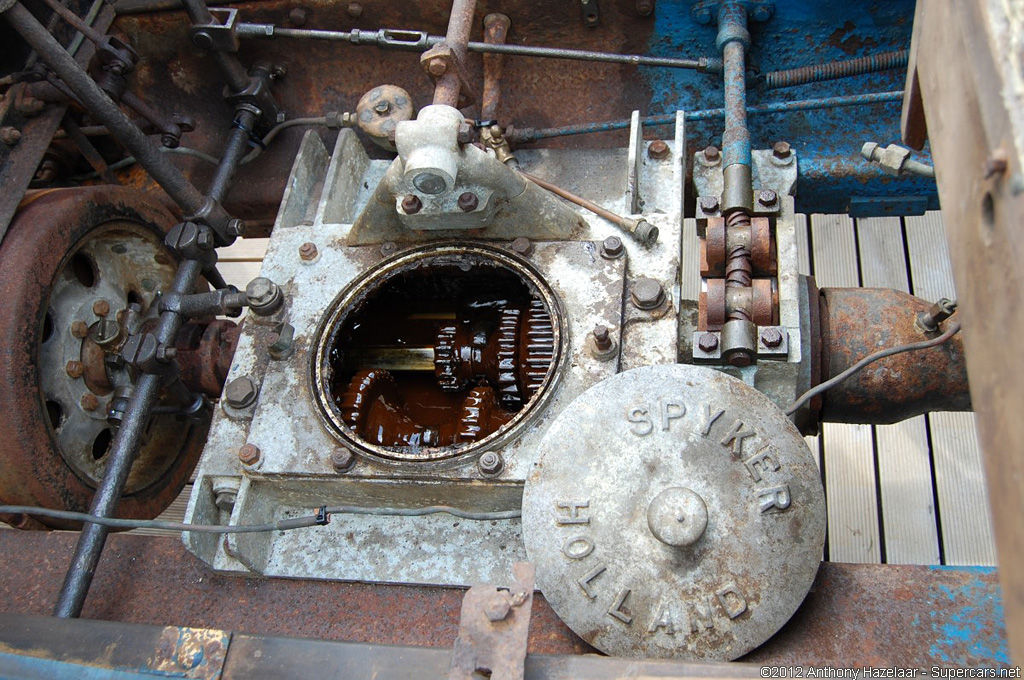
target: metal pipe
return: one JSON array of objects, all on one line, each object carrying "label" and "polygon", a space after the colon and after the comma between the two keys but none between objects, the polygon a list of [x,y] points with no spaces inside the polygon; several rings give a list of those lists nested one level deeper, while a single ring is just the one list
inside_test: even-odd
[{"label": "metal pipe", "polygon": [[153,178],[187,215],[201,214],[209,208],[210,218],[215,224],[225,223],[229,217],[218,203],[208,206],[205,198],[159,150],[101,89],[23,5],[16,3],[3,15],[13,28],[32,46],[44,61],[64,82],[97,119],[106,126],[143,166]]},{"label": "metal pipe", "polygon": [[[485,120],[493,120],[497,118],[497,111],[500,100],[503,58],[501,54],[488,54],[483,55],[483,93],[481,99],[480,119]],[[489,44],[504,44],[510,27],[510,19],[504,14],[491,13],[484,18],[485,41]]]},{"label": "metal pipe", "polygon": [[[716,58],[691,59],[615,53],[554,47],[504,44],[470,41],[467,45],[467,51],[488,54],[498,54],[537,58],[547,58],[606,63],[615,63],[640,66],[675,68],[714,73],[721,71],[721,61]],[[425,32],[396,29],[383,29],[375,31],[354,31],[350,32],[278,27],[272,24],[240,23],[237,32],[238,37],[244,39],[281,37],[344,42],[356,45],[373,45],[379,47],[415,51],[424,51],[444,41],[445,37],[429,35]]]},{"label": "metal pipe", "polygon": [[223,200],[230,185],[231,180],[247,148],[250,137],[258,118],[256,114],[251,108],[244,108],[239,110],[232,128],[229,134],[225,149],[210,186],[209,195],[211,199],[219,202]]},{"label": "metal pipe", "polygon": [[749,43],[746,10],[744,6],[738,2],[724,2],[719,13],[719,30],[717,42],[723,53],[723,68],[725,115],[725,130],[723,134],[723,169],[735,164],[750,166],[751,162],[750,139],[747,127],[746,94],[746,47]]},{"label": "metal pipe", "polygon": [[908,49],[881,53],[849,60],[836,61],[784,70],[769,72],[764,75],[764,84],[767,89],[782,88],[816,82],[826,81],[903,67],[908,63]]},{"label": "metal pipe", "polygon": [[[476,0],[453,0],[452,8],[448,27],[444,43],[451,49],[454,62],[460,66],[464,64],[476,6]],[[436,82],[433,105],[445,105],[457,108],[461,86],[461,82],[457,70],[449,66]]]},{"label": "metal pipe", "polygon": [[[773,103],[768,105],[747,108],[748,115],[792,112],[902,101],[903,91],[885,92],[842,96],[826,98]],[[550,128],[523,128],[514,130],[509,141],[516,144],[530,143],[542,139],[581,134],[590,134],[630,128],[630,118],[610,121],[572,125]],[[684,117],[687,122],[720,119],[724,117],[724,108],[684,112]],[[641,123],[646,126],[675,125],[676,113],[641,117]]]},{"label": "metal pipe", "polygon": [[[107,456],[107,464],[103,479],[94,495],[89,514],[104,517],[113,515],[121,496],[133,462],[144,437],[148,418],[158,396],[164,377],[157,374],[142,374],[137,380],[125,410],[121,424],[116,433]],[[87,522],[83,527],[54,612],[56,617],[71,618],[79,616],[94,575],[109,529],[103,526]],[[171,289],[172,293],[185,294],[193,291],[201,273],[201,264],[193,260],[184,260],[179,265]],[[182,324],[182,316],[174,312],[162,312],[154,333],[159,344],[172,345]],[[45,52],[39,50],[45,60]]]}]

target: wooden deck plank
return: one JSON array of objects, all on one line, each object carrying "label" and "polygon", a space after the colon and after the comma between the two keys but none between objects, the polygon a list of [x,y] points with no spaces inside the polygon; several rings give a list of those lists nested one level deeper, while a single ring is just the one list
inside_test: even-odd
[{"label": "wooden deck plank", "polygon": [[[945,563],[951,565],[995,565],[995,551],[989,501],[973,413],[932,413],[927,418],[931,434],[932,455]],[[912,293],[931,302],[942,297],[956,298],[956,294],[940,212],[930,212],[923,216],[905,218],[906,239],[910,255]]]},{"label": "wooden deck plank", "polygon": [[[881,499],[882,523],[886,562],[904,564],[940,564],[940,555],[932,479],[931,454],[925,417],[919,416],[899,423],[875,427],[875,449]],[[856,220],[862,285],[866,287],[886,287],[908,292],[910,290],[900,217]]]},{"label": "wooden deck plank", "polygon": [[[811,275],[807,216],[803,214],[795,214],[795,224],[798,264],[798,273],[802,275]],[[814,456],[816,463],[821,470],[821,451],[820,440],[819,436],[804,436],[805,441]]]},{"label": "wooden deck plank", "polygon": [[218,263],[218,268],[228,284],[233,285],[244,291],[249,281],[259,276],[262,263],[261,261],[227,261]]},{"label": "wooden deck plank", "polygon": [[692,218],[683,219],[681,243],[680,288],[680,298],[686,300],[698,300],[701,287],[699,244],[696,219]]},{"label": "wooden deck plank", "polygon": [[257,262],[262,261],[269,243],[270,238],[239,238],[230,246],[218,249],[218,257],[220,262],[241,261]]},{"label": "wooden deck plank", "polygon": [[[832,561],[878,563],[881,556],[873,444],[870,426],[825,423],[822,428],[822,438],[828,518],[828,559]],[[814,273],[818,285],[823,287],[859,286],[857,254],[853,220],[844,215],[813,215],[811,219],[811,233]]]}]

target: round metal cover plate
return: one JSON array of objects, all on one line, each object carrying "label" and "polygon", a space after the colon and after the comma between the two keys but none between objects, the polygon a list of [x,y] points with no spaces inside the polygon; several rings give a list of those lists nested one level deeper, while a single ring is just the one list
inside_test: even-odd
[{"label": "round metal cover plate", "polygon": [[768,398],[736,379],[711,369],[681,364],[638,368],[605,380],[578,397],[556,418],[541,442],[538,460],[525,485],[522,522],[527,553],[537,569],[537,585],[561,618],[582,638],[605,653],[623,656],[731,660],[751,651],[775,633],[793,614],[812,585],[821,557],[825,531],[824,496],[817,467],[799,432]]}]

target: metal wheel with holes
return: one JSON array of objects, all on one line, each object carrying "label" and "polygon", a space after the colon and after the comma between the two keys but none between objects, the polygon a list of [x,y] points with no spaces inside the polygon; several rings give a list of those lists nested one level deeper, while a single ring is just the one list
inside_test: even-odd
[{"label": "metal wheel with holes", "polygon": [[[166,229],[174,223],[174,216],[164,207],[136,190],[120,187],[95,187],[45,192],[26,199],[0,246],[0,443],[0,502],[87,511],[104,469],[115,430],[107,421],[108,406],[129,384],[126,371],[109,362],[130,319],[148,324],[155,314],[155,298],[173,279],[177,261],[161,240]],[[179,495],[200,455],[208,427],[208,418],[167,413],[151,418],[146,439],[134,463],[116,516],[132,518],[154,518]],[[43,528],[35,520],[19,516],[3,518],[18,528]],[[46,519],[48,527],[74,526]]]}]

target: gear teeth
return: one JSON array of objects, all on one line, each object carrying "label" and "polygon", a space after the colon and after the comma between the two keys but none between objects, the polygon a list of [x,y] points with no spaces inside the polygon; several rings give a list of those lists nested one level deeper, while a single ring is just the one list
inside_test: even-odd
[{"label": "gear teeth", "polygon": [[554,361],[555,343],[553,324],[551,317],[541,300],[535,299],[531,301],[526,320],[526,348],[523,372],[524,376],[525,391],[528,399],[539,390],[548,374]]},{"label": "gear teeth", "polygon": [[457,371],[459,364],[455,345],[457,329],[455,325],[442,327],[438,332],[434,349],[434,357],[435,375],[442,390],[451,392],[461,390],[464,386],[463,382],[458,378]]},{"label": "gear teeth", "polygon": [[505,307],[502,311],[501,318],[497,332],[497,387],[500,401],[508,408],[516,409],[523,403],[524,399],[517,377],[519,372],[519,334],[522,317],[522,310],[514,307]]}]

